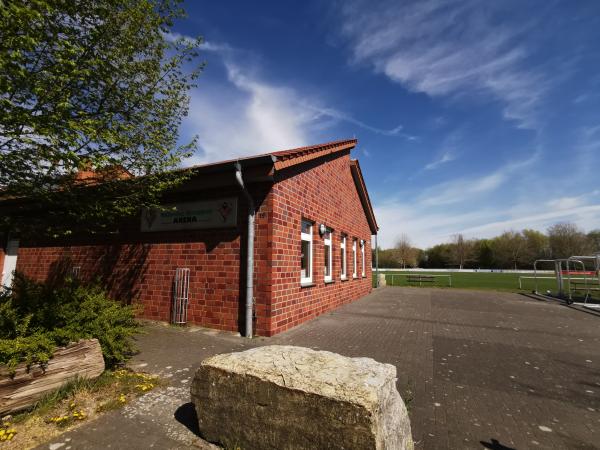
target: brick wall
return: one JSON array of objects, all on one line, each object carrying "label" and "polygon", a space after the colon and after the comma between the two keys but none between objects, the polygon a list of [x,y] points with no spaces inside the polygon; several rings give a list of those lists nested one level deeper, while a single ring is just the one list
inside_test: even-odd
[{"label": "brick wall", "polygon": [[[360,298],[371,291],[371,232],[351,174],[349,152],[331,155],[324,160],[310,162],[310,167],[292,168],[279,174],[273,189],[273,228],[272,249],[273,259],[271,321],[269,335],[281,332],[343,304]],[[301,219],[313,220],[313,287],[300,287],[301,232]],[[318,226],[322,223],[333,229],[333,282],[326,284],[324,280],[324,242],[318,232]],[[365,278],[361,273],[361,256],[360,247],[357,243],[358,278],[352,278],[352,238],[365,241]],[[341,267],[340,242],[342,233],[347,234],[347,281],[340,281]]]},{"label": "brick wall", "polygon": [[144,305],[141,317],[155,320],[170,321],[173,282],[176,267],[186,267],[190,269],[190,295],[188,313],[188,322],[219,329],[238,331],[238,311],[240,240],[240,233],[236,230],[207,233],[179,233],[167,236],[160,233],[153,233],[152,239],[101,245],[20,246],[16,270],[41,281],[60,281],[74,267],[80,267],[80,277],[85,280],[100,280],[115,298]]},{"label": "brick wall", "polygon": [[[349,152],[342,152],[279,171],[272,189],[269,184],[254,187],[252,196],[259,198],[255,232],[255,311],[254,326],[255,334],[268,336],[283,331],[366,294],[371,291],[371,269],[370,230],[351,174]],[[89,239],[81,238],[59,243],[21,241],[17,270],[40,281],[59,281],[75,267],[79,267],[81,279],[100,279],[114,297],[143,305],[142,317],[155,320],[170,321],[173,282],[176,267],[190,267],[190,296],[188,314],[189,323],[230,331],[241,331],[245,312],[245,281],[247,206],[240,198],[238,209],[238,225],[235,229],[140,233],[137,219],[117,237]],[[300,225],[303,218],[313,221],[313,287],[300,287]],[[317,230],[321,223],[333,229],[333,284],[324,284],[324,243]],[[361,251],[357,244],[358,278],[352,279],[352,238],[365,241],[365,278],[361,274]],[[199,196],[198,192],[191,192],[176,200],[183,201],[239,194],[239,190],[232,188]],[[347,281],[340,281],[341,262],[340,243],[341,233],[347,234]]]},{"label": "brick wall", "polygon": [[[101,280],[113,297],[144,306],[140,317],[168,322],[171,318],[172,290],[176,267],[186,267],[190,269],[190,280],[188,318],[189,323],[230,331],[239,331],[243,320],[244,309],[245,279],[241,274],[245,274],[247,205],[241,198],[238,204],[238,226],[233,229],[138,233],[139,221],[135,220],[121,236],[108,238],[83,238],[57,243],[21,241],[17,263],[17,270],[39,281],[61,281],[75,267],[80,267],[80,278],[86,280]],[[254,326],[264,333],[268,326],[265,313],[270,285],[260,271],[265,272],[268,258],[269,202],[266,187],[261,187],[253,194],[260,199],[256,222],[257,229],[255,244],[255,277],[257,318]],[[216,196],[228,196],[239,193],[239,190],[222,190]],[[193,199],[202,199],[194,194]]]}]

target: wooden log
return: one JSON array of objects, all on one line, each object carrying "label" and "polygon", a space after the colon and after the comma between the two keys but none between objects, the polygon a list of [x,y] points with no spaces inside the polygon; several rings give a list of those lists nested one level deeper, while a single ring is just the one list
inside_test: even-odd
[{"label": "wooden log", "polygon": [[52,357],[44,368],[34,364],[28,371],[25,364],[18,365],[13,375],[6,366],[0,366],[0,415],[14,412],[32,406],[37,401],[50,392],[59,388],[64,384],[75,377],[88,378],[94,378],[98,376],[104,371],[105,367],[100,344],[97,339],[88,339],[73,343],[65,347],[60,347],[54,352]]}]

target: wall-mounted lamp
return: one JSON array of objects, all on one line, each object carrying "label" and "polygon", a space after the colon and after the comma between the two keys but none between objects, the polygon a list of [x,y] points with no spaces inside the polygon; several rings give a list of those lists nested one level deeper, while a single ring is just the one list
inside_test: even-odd
[{"label": "wall-mounted lamp", "polygon": [[324,224],[320,224],[318,230],[319,230],[319,234],[322,238],[323,237],[327,230],[326,226]]}]

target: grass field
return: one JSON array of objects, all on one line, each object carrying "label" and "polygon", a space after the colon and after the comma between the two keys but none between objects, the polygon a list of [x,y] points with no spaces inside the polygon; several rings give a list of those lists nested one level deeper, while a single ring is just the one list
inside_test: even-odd
[{"label": "grass field", "polygon": [[[421,271],[417,272],[413,271],[381,271],[379,272],[385,274],[387,286],[419,286],[418,282],[408,283],[408,279],[407,274],[451,275],[452,279],[452,288],[473,289],[484,289],[514,292],[530,292],[534,290],[535,282],[533,279],[522,279],[522,285],[523,289],[519,290],[519,277],[533,277],[533,274],[506,273],[494,272],[495,273],[486,272],[454,272],[450,273]],[[556,281],[553,279],[538,279],[538,292],[545,292],[549,289],[552,293],[556,293]],[[448,288],[448,277],[436,277],[435,282],[423,282],[421,287],[437,287]],[[599,293],[595,292],[592,297],[599,299],[600,297]],[[580,290],[572,294],[584,295]],[[552,276],[552,274],[543,274],[544,277]],[[569,285],[565,279],[565,288]]]}]

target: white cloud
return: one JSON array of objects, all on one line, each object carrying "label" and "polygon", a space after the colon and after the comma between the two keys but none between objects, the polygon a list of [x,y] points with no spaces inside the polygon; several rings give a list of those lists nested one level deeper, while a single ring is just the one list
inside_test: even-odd
[{"label": "white cloud", "polygon": [[589,230],[600,225],[600,205],[586,205],[559,209],[548,211],[542,213],[486,223],[468,228],[463,229],[462,232],[471,235],[483,234],[489,236],[493,236],[510,229],[529,228],[544,230],[552,224],[561,221],[567,221],[575,223],[584,229]]},{"label": "white cloud", "polygon": [[416,92],[422,92],[432,96],[485,94],[502,102],[504,117],[518,121],[519,126],[526,128],[535,128],[537,124],[536,114],[541,100],[549,85],[549,79],[540,72],[524,69],[530,55],[520,35],[529,24],[509,28],[505,25],[499,25],[493,16],[494,8],[474,1],[451,1],[429,0],[414,2],[384,2],[376,4],[360,1],[344,3],[342,10],[343,25],[342,33],[351,43],[354,61],[358,63],[368,63],[378,72]]},{"label": "white cloud", "polygon": [[185,122],[184,127],[199,136],[199,143],[202,153],[187,160],[186,165],[199,164],[235,158],[269,151],[306,145],[310,142],[311,128],[317,117],[313,111],[299,106],[302,102],[298,94],[293,89],[273,86],[243,73],[240,68],[233,63],[226,63],[226,70],[229,83],[224,86],[212,85],[194,92],[192,96],[189,115]]},{"label": "white cloud", "polygon": [[[218,43],[207,41],[201,39],[200,50],[212,52],[225,52],[234,50],[228,44],[224,43]],[[163,33],[163,35],[168,42],[175,43],[179,41],[186,43],[195,43],[196,39],[190,36],[175,32],[171,32]]]},{"label": "white cloud", "polygon": [[475,176],[467,176],[455,179],[435,185],[425,189],[417,199],[421,204],[429,206],[439,206],[460,203],[467,204],[487,193],[493,192],[521,170],[529,166],[538,160],[541,151],[538,148],[529,158],[515,162],[511,162],[499,168],[491,173],[477,177]]},{"label": "white cloud", "polygon": [[455,160],[456,156],[450,152],[448,151],[447,151],[443,153],[441,157],[424,166],[424,170],[433,170],[444,164]]},{"label": "white cloud", "polygon": [[[501,206],[496,202],[500,199],[498,190],[507,186],[516,178],[521,178],[533,164],[537,162],[542,152],[538,149],[527,158],[514,162],[510,162],[489,173],[474,177],[461,177],[431,186],[415,197],[403,194],[395,198],[374,202],[375,213],[380,227],[380,244],[383,248],[392,246],[401,234],[406,233],[416,245],[425,248],[435,244],[449,241],[452,235],[462,232],[469,237],[491,237],[515,226],[532,227],[544,225],[553,218],[560,219],[572,217],[575,208],[593,204],[595,193],[590,193],[577,197],[559,197],[552,201],[546,200],[553,194],[547,190],[542,191],[541,195],[544,200],[531,196],[521,200],[514,198],[509,199],[514,203],[509,207]],[[549,209],[553,210],[553,215],[546,218],[544,223],[541,213]],[[583,222],[581,214],[576,217],[583,228],[589,228],[591,224]],[[535,215],[541,218],[528,222],[522,217]],[[592,223],[600,224],[600,213],[590,219]],[[594,209],[580,211],[589,213],[595,213]]]},{"label": "white cloud", "polygon": [[504,170],[500,170],[491,174],[476,178],[467,177],[442,183],[428,188],[419,196],[418,200],[425,205],[432,206],[437,206],[463,202],[466,200],[471,199],[477,195],[489,192],[496,189],[507,180],[507,174]]},{"label": "white cloud", "polygon": [[[383,248],[391,248],[401,234],[407,234],[415,246],[422,248],[449,241],[454,234],[461,233],[468,238],[491,238],[507,230],[529,228],[545,231],[552,224],[564,221],[573,222],[583,229],[588,231],[600,227],[600,205],[593,193],[575,202],[563,199],[550,208],[542,202],[537,202],[533,199],[526,203],[507,209],[496,208],[493,204],[489,207],[467,212],[455,211],[450,214],[448,210],[442,211],[407,199],[403,200],[398,199],[375,205],[375,212],[380,228],[378,244]],[[514,214],[515,209],[532,211],[530,214]]]},{"label": "white cloud", "polygon": [[574,197],[562,197],[548,201],[546,204],[552,210],[567,210],[579,207],[585,203],[585,196],[576,196]]},{"label": "white cloud", "polygon": [[[257,58],[250,53],[233,48],[225,43],[204,43],[202,48],[216,52],[225,67],[226,83],[205,83],[191,93],[190,112],[183,125],[188,134],[199,136],[200,151],[185,162],[186,166],[200,164],[311,144],[331,137],[325,137],[324,130],[330,129],[340,122],[345,122],[373,133],[387,136],[400,137],[413,141],[419,138],[404,132],[402,124],[390,129],[372,126],[342,111],[323,104],[318,95],[311,95],[288,86],[278,85],[263,79],[258,73]],[[167,38],[172,40],[192,38],[172,32]]]},{"label": "white cloud", "polygon": [[308,103],[305,103],[304,106],[315,111],[318,114],[349,123],[374,133],[386,136],[401,136],[411,141],[418,140],[418,137],[403,132],[404,127],[400,125],[390,129],[386,129],[375,127],[357,119],[346,113],[332,108],[323,107]]}]

